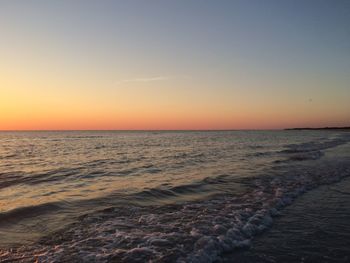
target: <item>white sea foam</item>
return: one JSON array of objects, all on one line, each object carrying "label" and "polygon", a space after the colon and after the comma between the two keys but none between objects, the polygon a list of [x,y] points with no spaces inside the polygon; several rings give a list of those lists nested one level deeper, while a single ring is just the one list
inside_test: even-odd
[{"label": "white sea foam", "polygon": [[0,259],[23,257],[24,262],[27,258],[37,258],[39,262],[61,262],[69,259],[73,260],[77,259],[88,262],[107,262],[113,260],[120,262],[212,262],[220,259],[223,253],[250,246],[252,238],[272,225],[274,217],[279,214],[279,210],[290,203],[301,194],[319,185],[335,182],[346,176],[350,175],[349,163],[338,163],[317,167],[291,170],[278,176],[267,176],[255,179],[250,182],[255,186],[243,196],[219,196],[210,200],[175,205],[148,207],[139,207],[135,206],[111,209],[83,217],[80,222],[52,237],[41,244],[30,248],[26,247],[10,252],[2,252]]}]

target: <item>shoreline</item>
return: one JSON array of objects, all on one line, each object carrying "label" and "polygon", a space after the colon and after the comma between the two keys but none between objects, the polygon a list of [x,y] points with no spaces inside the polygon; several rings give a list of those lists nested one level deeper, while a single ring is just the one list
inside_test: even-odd
[{"label": "shoreline", "polygon": [[[273,226],[252,241],[252,246],[248,249],[243,249],[226,255],[223,262],[227,263],[233,260],[241,262],[260,262],[264,263],[277,262],[349,262],[350,258],[348,247],[350,247],[350,176],[340,181],[329,185],[323,185],[304,194],[289,206],[284,208],[279,216],[275,218]],[[313,238],[317,234],[317,239]]]}]

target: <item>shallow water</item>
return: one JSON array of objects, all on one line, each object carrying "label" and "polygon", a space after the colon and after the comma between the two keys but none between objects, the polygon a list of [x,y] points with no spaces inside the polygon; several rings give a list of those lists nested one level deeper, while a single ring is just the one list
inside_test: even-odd
[{"label": "shallow water", "polygon": [[283,210],[280,216],[276,218],[272,228],[267,231],[253,241],[250,249],[245,249],[231,254],[223,255],[224,262],[260,262],[264,263],[281,262],[350,262],[350,178],[347,178],[342,181],[335,184],[323,186],[304,195],[289,207]]},{"label": "shallow water", "polygon": [[[259,236],[255,238],[249,249],[245,249],[224,255],[224,262],[260,262],[264,263],[283,262],[350,262],[350,176],[336,183],[324,185],[317,188],[301,196],[291,205],[280,211],[280,215],[276,219],[272,227]],[[327,150],[326,153],[329,161],[347,156],[350,152],[350,145],[348,144],[333,149]]]},{"label": "shallow water", "polygon": [[[279,211],[303,193],[325,184],[330,184],[350,175],[350,153],[347,147],[350,137],[350,133],[323,131],[228,131],[222,132],[0,132],[0,227],[2,254],[0,258],[9,259],[21,258],[29,260],[39,256],[40,261],[104,261],[143,262],[149,260],[164,262],[211,262],[222,259],[224,255],[242,247],[250,247],[252,239],[270,227]],[[9,252],[8,248],[16,248]]]}]

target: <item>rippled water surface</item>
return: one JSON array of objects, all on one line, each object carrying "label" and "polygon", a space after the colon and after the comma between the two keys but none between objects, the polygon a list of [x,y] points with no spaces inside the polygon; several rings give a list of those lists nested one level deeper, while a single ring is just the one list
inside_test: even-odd
[{"label": "rippled water surface", "polygon": [[[0,210],[1,258],[28,260],[39,257],[41,261],[65,261],[76,260],[142,262],[150,260],[162,262],[213,262],[238,248],[249,246],[252,238],[271,226],[273,219],[281,209],[303,193],[325,184],[330,184],[350,175],[350,152],[347,147],[350,140],[350,134],[346,132],[318,131],[257,131],[189,132],[76,132],[0,132]],[[17,248],[10,252],[7,248]]]}]

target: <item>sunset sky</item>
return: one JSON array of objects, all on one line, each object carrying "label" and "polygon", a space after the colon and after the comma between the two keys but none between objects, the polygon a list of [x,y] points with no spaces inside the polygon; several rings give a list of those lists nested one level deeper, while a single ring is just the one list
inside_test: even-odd
[{"label": "sunset sky", "polygon": [[301,0],[297,1],[224,0],[212,1],[197,0],[101,1],[32,1],[0,0],[0,130],[77,129],[270,129],[305,126],[350,126],[350,1]]}]

